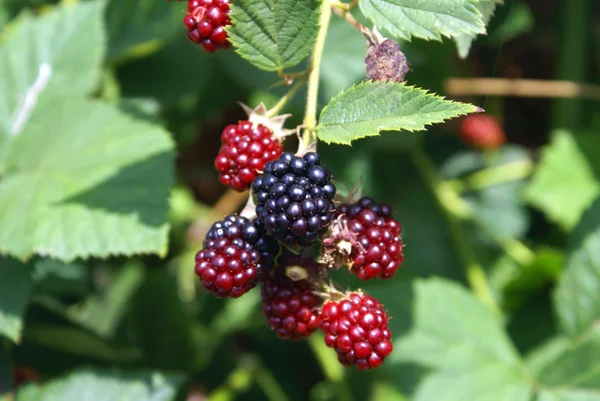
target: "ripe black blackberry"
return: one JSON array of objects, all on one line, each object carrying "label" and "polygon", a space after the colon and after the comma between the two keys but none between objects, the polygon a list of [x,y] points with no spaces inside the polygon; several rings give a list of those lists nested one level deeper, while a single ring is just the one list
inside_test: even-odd
[{"label": "ripe black blackberry", "polygon": [[330,182],[331,174],[328,168],[320,165],[320,156],[316,153],[310,152],[301,157],[285,152],[276,160],[266,163],[264,169],[264,175],[257,177],[252,184],[252,191],[255,199],[257,216],[263,222],[268,233],[289,247],[308,246],[314,243],[320,235],[326,231],[335,213],[333,199],[336,193],[336,187]]},{"label": "ripe black blackberry", "polygon": [[202,281],[205,288],[213,293],[218,297],[238,297],[248,291],[255,286],[263,269],[271,267],[278,252],[278,245],[274,239],[265,234],[262,224],[256,220],[250,221],[246,218],[232,214],[228,216],[222,221],[215,222],[206,236],[203,249],[197,253],[195,272]]}]

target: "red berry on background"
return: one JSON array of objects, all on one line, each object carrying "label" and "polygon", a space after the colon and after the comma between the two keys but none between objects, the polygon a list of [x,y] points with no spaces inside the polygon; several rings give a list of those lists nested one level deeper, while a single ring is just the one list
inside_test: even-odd
[{"label": "red berry on background", "polygon": [[506,141],[506,136],[498,120],[490,114],[472,114],[463,118],[459,124],[459,133],[464,142],[471,146],[481,149],[495,149],[503,145]]},{"label": "red berry on background", "polygon": [[322,303],[321,299],[313,292],[314,287],[308,279],[304,278],[293,280],[286,275],[286,269],[290,267],[294,269],[301,269],[310,277],[314,277],[315,273],[314,269],[324,269],[325,266],[317,264],[311,259],[293,261],[289,259],[264,275],[261,284],[262,309],[268,326],[275,331],[276,335],[282,339],[298,340],[308,337],[319,327],[320,319],[319,309]]},{"label": "red berry on background", "polygon": [[392,217],[391,208],[384,204],[380,204],[367,197],[363,197],[354,204],[343,204],[338,207],[338,219],[335,224],[342,227],[340,232],[324,241],[324,248],[326,252],[341,252],[340,245],[344,240],[350,249],[347,259],[350,271],[363,280],[378,278],[389,279],[394,275],[403,260],[403,244],[401,236],[401,224]]},{"label": "red berry on background", "polygon": [[184,18],[183,22],[188,30],[187,36],[192,41],[201,45],[207,52],[213,52],[220,48],[229,48],[230,44],[227,40],[227,34],[224,27],[232,23],[229,17],[230,10],[229,7],[229,0],[188,0],[188,4],[187,8],[188,12]]},{"label": "red berry on background", "polygon": [[225,128],[222,134],[222,144],[215,162],[215,166],[220,175],[219,179],[224,184],[238,191],[242,191],[250,187],[255,177],[259,175],[267,162],[278,158],[282,153],[283,149],[280,140],[266,127],[260,124],[254,125],[249,121],[241,121],[236,125],[230,125]]},{"label": "red berry on background", "polygon": [[244,217],[229,214],[223,221],[219,221],[213,224],[206,237],[203,249],[197,253],[196,258],[195,271],[206,289],[212,292],[218,297],[228,297],[237,298],[253,288],[257,284],[262,268],[270,268],[279,248],[275,240],[264,234],[264,230],[258,220],[250,221]]},{"label": "red berry on background", "polygon": [[323,306],[321,316],[321,328],[325,334],[325,342],[328,347],[334,348],[337,353],[339,361],[346,366],[356,365],[361,371],[378,367],[392,351],[391,332],[388,327],[388,316],[380,302],[373,298],[360,292],[348,293],[341,301],[329,301]]},{"label": "red berry on background", "polygon": [[30,382],[40,383],[41,379],[39,373],[34,369],[30,367],[24,366],[15,366],[13,369],[13,383],[15,388]]}]

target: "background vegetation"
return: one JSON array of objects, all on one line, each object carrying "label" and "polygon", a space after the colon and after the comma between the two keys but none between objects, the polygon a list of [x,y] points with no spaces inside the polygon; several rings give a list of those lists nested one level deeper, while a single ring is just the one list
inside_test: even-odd
[{"label": "background vegetation", "polygon": [[[391,132],[354,142],[352,147],[318,145],[337,180],[351,186],[363,177],[364,193],[392,205],[404,229],[405,261],[393,281],[357,282],[340,273],[340,282],[364,289],[382,301],[390,313],[395,350],[381,368],[369,373],[341,367],[318,336],[297,344],[278,340],[262,322],[258,290],[238,300],[220,300],[201,290],[192,263],[208,224],[239,207],[244,197],[224,190],[213,167],[223,126],[245,117],[237,101],[252,105],[262,101],[271,107],[285,91],[275,74],[260,71],[229,50],[207,55],[187,41],[182,21],[185,3],[150,0],[71,1],[5,0],[0,5],[0,254],[0,392],[0,400],[87,400],[308,400],[483,400],[600,401],[600,112],[597,86],[600,80],[600,4],[591,0],[507,0],[490,21],[487,36],[478,36],[467,60],[459,59],[454,41],[401,43],[411,64],[407,82],[483,107],[502,121],[509,143],[492,154],[470,149],[458,140],[456,121],[436,126],[425,133]],[[335,15],[328,34],[322,67],[320,105],[364,77],[365,39]],[[471,87],[469,82],[449,87],[449,77],[529,78],[587,83],[574,97],[546,82],[518,96],[510,95],[456,97],[458,90]],[[49,65],[52,74],[29,124],[23,126],[10,114],[16,93],[25,93],[33,76],[42,76]],[[286,110],[294,115],[290,127],[302,121],[305,92],[300,92]],[[35,382],[14,393],[15,379]]]}]

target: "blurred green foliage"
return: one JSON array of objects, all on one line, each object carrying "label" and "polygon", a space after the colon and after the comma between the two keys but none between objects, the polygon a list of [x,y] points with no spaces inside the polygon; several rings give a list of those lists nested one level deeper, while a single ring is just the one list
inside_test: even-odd
[{"label": "blurred green foliage", "polygon": [[[549,101],[523,103],[518,99],[469,98],[504,121],[510,144],[488,154],[469,149],[458,141],[454,122],[421,133],[391,132],[354,142],[352,147],[318,145],[336,180],[349,188],[362,178],[364,193],[392,205],[402,226],[406,260],[395,280],[362,282],[340,271],[331,275],[345,287],[360,288],[381,300],[390,314],[395,351],[379,370],[366,372],[342,368],[317,334],[308,341],[288,343],[277,339],[263,323],[257,290],[240,299],[218,300],[202,290],[193,272],[193,256],[200,245],[194,231],[211,223],[211,206],[225,193],[212,166],[223,126],[244,117],[236,102],[274,104],[285,91],[277,74],[260,71],[231,51],[207,55],[188,42],[181,22],[185,3],[154,0],[66,1],[6,0],[0,4],[0,230],[0,302],[0,400],[176,400],[362,401],[505,401],[600,401],[600,214],[598,157],[600,118],[597,102],[580,102],[575,114],[584,113],[579,126],[550,131]],[[453,41],[403,43],[411,68],[408,83],[442,93],[444,79],[451,76],[513,76],[523,69],[535,78],[554,78],[552,64],[559,64],[557,45],[547,38],[557,34],[555,23],[570,2],[539,9],[533,2],[515,0],[497,8],[486,37],[476,37],[470,57],[460,62]],[[363,79],[364,38],[339,18],[330,24],[323,60],[319,106]],[[23,140],[11,140],[10,105],[22,101],[9,93],[25,89],[43,61],[53,65],[51,75]],[[591,31],[568,30],[570,35],[588,35],[586,81],[600,82],[600,10],[588,2]],[[464,265],[473,258],[482,268],[499,315],[485,307],[467,287],[472,282]],[[542,50],[550,54],[537,74],[519,64],[521,55]],[[13,374],[24,367],[35,369],[42,379],[13,391]],[[284,111],[294,114],[291,124],[301,123],[305,93],[301,91]],[[425,167],[414,157],[417,148],[429,159]]]}]

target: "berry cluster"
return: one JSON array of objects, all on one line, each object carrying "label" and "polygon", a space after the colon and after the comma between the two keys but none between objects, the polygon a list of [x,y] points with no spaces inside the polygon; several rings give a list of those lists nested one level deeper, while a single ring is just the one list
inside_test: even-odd
[{"label": "berry cluster", "polygon": [[205,51],[212,52],[220,48],[228,48],[232,45],[228,42],[228,38],[225,26],[231,24],[229,16],[230,11],[229,0],[188,0],[187,13],[184,18],[183,22],[188,31],[187,35],[190,40],[202,46]]},{"label": "berry cluster", "polygon": [[353,190],[347,199],[337,199],[330,169],[321,164],[321,156],[314,151],[282,152],[283,116],[269,118],[263,107],[249,112],[249,119],[226,127],[222,136],[222,146],[215,161],[221,182],[239,191],[251,188],[251,198],[243,212],[248,218],[233,214],[213,224],[206,236],[203,248],[196,255],[196,273],[206,289],[220,297],[239,297],[260,283],[263,314],[267,325],[281,339],[302,340],[321,328],[325,336],[325,344],[336,351],[340,362],[347,366],[354,365],[363,370],[378,367],[392,351],[391,332],[388,326],[388,316],[381,303],[360,291],[342,293],[329,282],[328,271],[345,265],[349,272],[364,280],[377,278],[388,279],[394,275],[403,259],[403,246],[400,223],[393,218],[390,207],[366,197],[353,201]]}]

